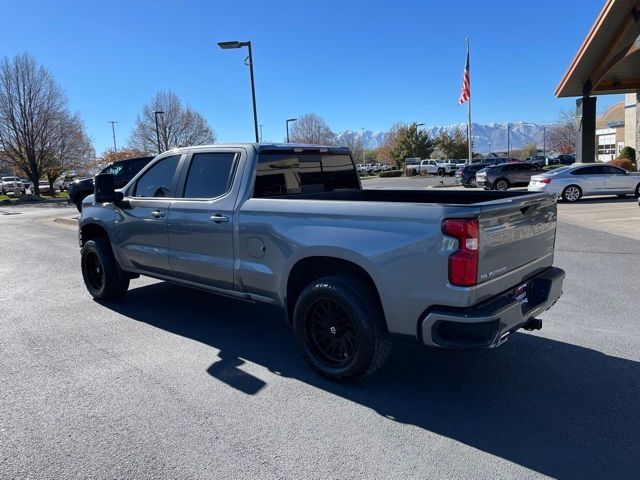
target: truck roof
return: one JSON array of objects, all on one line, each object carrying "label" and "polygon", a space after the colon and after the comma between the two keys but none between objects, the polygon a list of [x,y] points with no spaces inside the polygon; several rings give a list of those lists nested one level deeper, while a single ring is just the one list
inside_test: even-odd
[{"label": "truck roof", "polygon": [[171,150],[172,152],[183,153],[189,150],[204,150],[212,148],[254,148],[258,153],[266,151],[274,152],[290,152],[294,151],[299,152],[323,152],[349,154],[351,153],[349,147],[340,147],[325,145],[302,144],[294,143],[228,143],[224,144],[214,144],[183,147]]}]

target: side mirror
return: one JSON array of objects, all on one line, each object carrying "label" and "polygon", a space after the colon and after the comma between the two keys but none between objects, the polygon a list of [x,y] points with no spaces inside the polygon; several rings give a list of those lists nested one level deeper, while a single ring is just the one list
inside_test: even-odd
[{"label": "side mirror", "polygon": [[94,199],[96,203],[113,203],[123,199],[123,193],[115,190],[114,182],[115,178],[114,174],[102,173],[94,176]]}]

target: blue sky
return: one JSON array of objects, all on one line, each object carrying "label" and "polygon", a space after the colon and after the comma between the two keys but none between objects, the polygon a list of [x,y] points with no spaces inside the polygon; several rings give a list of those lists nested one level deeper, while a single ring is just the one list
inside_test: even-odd
[{"label": "blue sky", "polygon": [[[221,142],[252,141],[253,129],[248,68],[243,65],[246,50],[220,50],[215,43],[225,40],[251,40],[253,44],[259,121],[263,126],[263,139],[280,142],[285,136],[284,119],[315,111],[322,116],[335,132],[363,128],[384,132],[396,121],[425,123],[431,125],[466,122],[466,107],[457,106],[465,57],[465,37],[469,34],[472,44],[471,73],[474,122],[553,121],[560,109],[573,104],[573,100],[557,100],[553,91],[603,5],[603,0],[473,1],[261,1],[113,1],[105,2],[0,0],[0,14],[4,20],[0,35],[0,57],[27,51],[52,72],[66,92],[72,109],[80,113],[99,153],[112,144],[110,120],[117,120],[117,141],[123,146],[141,108],[159,89],[170,89],[207,118]],[[600,97],[599,111],[620,98]]]}]

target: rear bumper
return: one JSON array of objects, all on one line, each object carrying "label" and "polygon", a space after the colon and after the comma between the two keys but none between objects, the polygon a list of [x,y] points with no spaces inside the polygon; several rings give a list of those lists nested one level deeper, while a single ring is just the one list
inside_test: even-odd
[{"label": "rear bumper", "polygon": [[433,309],[422,319],[421,328],[423,342],[428,345],[457,349],[479,349],[496,347],[505,341],[510,334],[523,327],[532,329],[541,327],[535,317],[550,308],[562,294],[562,288],[565,272],[558,268],[552,267],[525,282],[483,303],[470,308],[460,309],[442,307]]}]

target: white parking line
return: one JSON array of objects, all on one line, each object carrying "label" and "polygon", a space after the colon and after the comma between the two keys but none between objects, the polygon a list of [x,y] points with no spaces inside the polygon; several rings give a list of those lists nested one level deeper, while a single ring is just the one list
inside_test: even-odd
[{"label": "white parking line", "polygon": [[612,218],[600,220],[595,220],[598,222],[610,222],[614,221],[633,220],[640,220],[640,217],[623,217],[619,218]]}]

